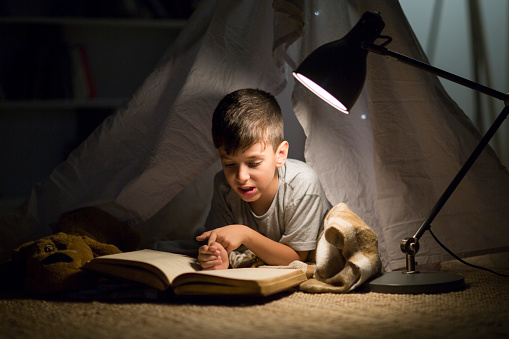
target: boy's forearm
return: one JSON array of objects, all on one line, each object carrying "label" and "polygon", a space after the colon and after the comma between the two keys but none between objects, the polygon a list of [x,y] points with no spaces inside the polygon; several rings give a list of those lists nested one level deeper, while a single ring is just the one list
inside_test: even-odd
[{"label": "boy's forearm", "polygon": [[288,246],[272,240],[249,228],[248,229],[245,240],[243,244],[265,263],[271,265],[287,265],[296,260],[302,260],[297,252]]}]

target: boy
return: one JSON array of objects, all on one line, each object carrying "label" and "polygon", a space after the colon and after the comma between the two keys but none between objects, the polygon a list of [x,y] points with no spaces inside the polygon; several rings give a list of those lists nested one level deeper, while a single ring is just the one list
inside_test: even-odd
[{"label": "boy", "polygon": [[316,174],[307,164],[296,160],[287,159],[289,144],[284,139],[283,121],[280,106],[271,94],[255,89],[242,89],[226,95],[220,102],[214,112],[212,122],[212,133],[214,144],[219,153],[223,170],[216,175],[214,181],[214,193],[210,210],[205,227],[207,231],[197,237],[197,241],[207,241],[207,245],[200,246],[198,259],[203,269],[225,269],[229,267],[228,254],[243,245],[265,263],[271,265],[287,265],[295,260],[305,261],[309,251],[315,249],[318,236],[323,228],[323,220],[330,207]]}]

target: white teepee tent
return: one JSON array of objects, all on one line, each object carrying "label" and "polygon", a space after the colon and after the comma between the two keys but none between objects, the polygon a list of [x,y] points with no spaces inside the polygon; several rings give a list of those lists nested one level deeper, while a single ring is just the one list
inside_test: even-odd
[{"label": "white teepee tent", "polygon": [[[383,33],[394,37],[391,49],[421,60],[426,59],[398,3],[386,0],[368,1],[299,1],[203,0],[177,40],[127,105],[106,121],[44,181],[35,187],[29,200],[25,220],[32,220],[39,228],[28,222],[11,236],[5,230],[7,246],[51,232],[51,226],[62,212],[85,206],[99,206],[139,229],[145,240],[153,240],[162,234],[172,234],[173,238],[191,236],[207,212],[211,176],[217,169],[217,156],[210,138],[210,121],[215,104],[227,93],[240,88],[255,87],[279,94],[286,85],[290,72],[311,51],[322,44],[342,37],[366,10],[379,11],[387,24]],[[411,236],[480,139],[478,132],[444,90],[437,78],[380,56],[369,56],[366,88],[349,116],[340,115],[300,86],[295,86],[292,97],[295,113],[307,136],[305,154],[306,161],[317,170],[331,204],[344,202],[368,223],[378,235],[383,263],[388,270],[404,266],[404,258],[398,247],[402,238]],[[505,249],[509,246],[509,175],[489,148],[483,154],[433,223],[433,230],[452,250],[463,256]],[[448,256],[426,236],[422,238],[418,262],[423,263],[441,261]]]}]

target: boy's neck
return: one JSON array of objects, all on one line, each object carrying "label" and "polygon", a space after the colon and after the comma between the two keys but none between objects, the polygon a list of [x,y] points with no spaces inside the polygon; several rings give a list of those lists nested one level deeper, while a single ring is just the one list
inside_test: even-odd
[{"label": "boy's neck", "polygon": [[259,198],[258,200],[248,203],[253,213],[259,216],[264,215],[269,209],[274,199],[277,192],[278,185],[279,179],[278,170],[276,167],[274,177],[270,185],[270,189],[266,191],[264,195]]}]

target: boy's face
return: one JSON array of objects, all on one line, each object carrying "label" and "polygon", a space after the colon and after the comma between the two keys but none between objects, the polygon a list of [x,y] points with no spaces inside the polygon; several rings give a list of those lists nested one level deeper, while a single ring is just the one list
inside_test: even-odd
[{"label": "boy's face", "polygon": [[254,212],[259,211],[268,210],[277,190],[278,178],[276,169],[282,166],[286,160],[288,149],[288,143],[285,141],[279,145],[278,149],[274,152],[272,145],[266,145],[262,143],[256,143],[244,152],[239,152],[234,155],[228,155],[220,148],[219,150],[224,174],[231,188],[245,201],[249,203]]}]

